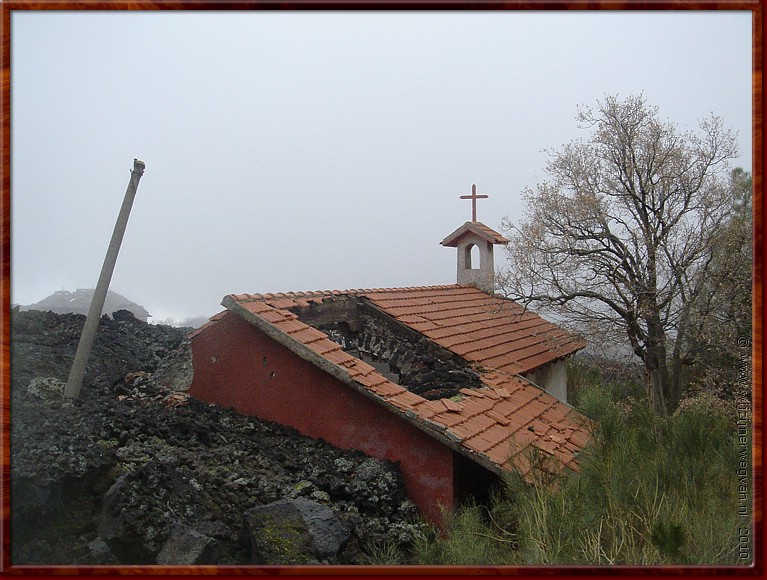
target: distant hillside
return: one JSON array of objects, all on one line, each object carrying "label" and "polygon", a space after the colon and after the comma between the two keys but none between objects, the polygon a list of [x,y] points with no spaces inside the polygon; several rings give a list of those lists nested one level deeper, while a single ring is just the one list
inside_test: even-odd
[{"label": "distant hillside", "polygon": [[[94,289],[79,289],[74,292],[64,290],[56,292],[35,304],[20,307],[20,310],[50,311],[59,314],[74,313],[87,315],[94,293]],[[101,313],[113,317],[114,312],[121,310],[127,310],[140,320],[146,323],[150,314],[144,307],[133,302],[113,291],[109,290]]]}]

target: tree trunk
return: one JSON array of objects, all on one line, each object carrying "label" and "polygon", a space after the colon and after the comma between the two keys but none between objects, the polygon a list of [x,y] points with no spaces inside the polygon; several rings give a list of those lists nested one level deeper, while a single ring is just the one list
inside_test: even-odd
[{"label": "tree trunk", "polygon": [[660,414],[665,414],[669,412],[672,396],[666,349],[666,335],[660,322],[656,321],[648,324],[648,337],[645,364],[645,371],[647,394],[653,410]]},{"label": "tree trunk", "polygon": [[646,367],[645,369],[646,387],[647,395],[653,410],[660,415],[666,415],[668,412],[668,406],[665,394],[661,369]]},{"label": "tree trunk", "polygon": [[668,403],[670,412],[678,407],[681,399],[683,364],[681,350],[682,335],[680,334],[676,339],[672,356],[670,386],[670,395]]}]

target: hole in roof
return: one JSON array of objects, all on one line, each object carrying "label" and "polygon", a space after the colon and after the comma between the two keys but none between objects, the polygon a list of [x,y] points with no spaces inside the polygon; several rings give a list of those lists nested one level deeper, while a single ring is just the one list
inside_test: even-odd
[{"label": "hole in roof", "polygon": [[424,398],[432,400],[453,397],[463,388],[477,389],[483,386],[476,371],[462,358],[439,346],[380,311],[363,297],[342,296],[301,307],[290,309],[301,321],[325,333],[346,352],[374,367],[377,372],[389,380]]}]

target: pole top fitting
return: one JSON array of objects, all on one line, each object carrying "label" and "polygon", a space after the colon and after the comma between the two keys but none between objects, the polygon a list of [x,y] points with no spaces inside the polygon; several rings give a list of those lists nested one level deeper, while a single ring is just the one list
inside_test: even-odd
[{"label": "pole top fitting", "polygon": [[136,158],[134,158],[134,166],[132,172],[132,173],[136,172],[140,174],[138,175],[143,175],[143,174],[145,167],[145,163],[142,161]]}]

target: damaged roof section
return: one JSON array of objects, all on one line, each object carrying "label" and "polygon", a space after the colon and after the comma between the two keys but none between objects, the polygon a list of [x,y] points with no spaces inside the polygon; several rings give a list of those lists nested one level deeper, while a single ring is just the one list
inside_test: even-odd
[{"label": "damaged roof section", "polygon": [[358,296],[346,295],[311,303],[307,306],[297,306],[289,308],[303,322],[323,332],[346,352],[374,367],[376,371],[392,382],[427,399],[432,400],[456,396],[462,388],[482,388],[482,384],[478,372],[472,368],[466,360],[395,320],[374,305],[363,295]]},{"label": "damaged roof section", "polygon": [[[584,345],[578,339],[510,301],[489,295],[472,287],[453,285],[407,288],[226,296],[222,305],[297,354],[479,464],[498,474],[511,467],[528,479],[532,469],[526,449],[532,447],[561,466],[577,470],[576,455],[589,438],[586,419],[569,406],[514,373],[534,369],[572,354]],[[461,378],[452,385],[439,378],[452,375]],[[407,349],[418,351],[416,356],[407,356]],[[431,377],[412,378],[433,372]],[[408,383],[411,391],[398,383]]]}]

